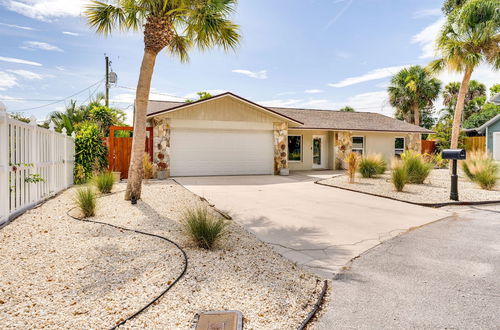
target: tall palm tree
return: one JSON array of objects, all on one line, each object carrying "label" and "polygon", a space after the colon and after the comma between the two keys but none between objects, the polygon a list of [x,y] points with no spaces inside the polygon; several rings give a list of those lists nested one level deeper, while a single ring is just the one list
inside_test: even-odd
[{"label": "tall palm tree", "polygon": [[394,75],[388,88],[389,100],[390,104],[397,109],[398,114],[408,121],[420,126],[421,118],[421,111],[432,106],[439,94],[441,87],[441,82],[437,79],[431,76],[425,69],[420,66],[411,66],[401,70]]},{"label": "tall palm tree", "polygon": [[455,108],[451,141],[451,148],[457,148],[461,127],[462,115],[469,82],[474,69],[483,62],[489,63],[495,71],[500,69],[500,0],[470,0],[452,11],[449,15],[437,39],[437,48],[442,57],[430,63],[428,68],[433,72],[438,72],[446,68],[452,71],[464,73],[460,87]]},{"label": "tall palm tree", "polygon": [[148,103],[151,81],[156,58],[159,52],[166,49],[169,54],[178,56],[182,62],[188,61],[188,51],[193,46],[197,46],[201,51],[215,46],[219,46],[226,50],[234,49],[239,43],[240,38],[239,27],[228,18],[234,11],[237,0],[115,0],[113,5],[93,0],[86,10],[85,14],[91,27],[95,28],[97,32],[106,35],[118,30],[142,30],[144,37],[144,53],[136,91],[133,141],[128,181],[125,199],[140,199],[143,173],[142,162],[145,144],[147,107]]}]

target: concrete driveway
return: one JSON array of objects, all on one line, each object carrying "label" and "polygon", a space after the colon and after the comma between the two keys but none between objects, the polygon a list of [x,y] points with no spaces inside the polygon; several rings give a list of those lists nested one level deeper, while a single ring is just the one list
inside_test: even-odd
[{"label": "concrete driveway", "polygon": [[353,261],[350,267],[337,276],[332,283],[332,296],[319,321],[314,328],[323,330],[340,329],[500,329],[500,283],[498,276],[500,269],[500,204],[479,206],[449,207],[455,214],[454,216],[407,233],[380,245]]},{"label": "concrete driveway", "polygon": [[273,245],[280,254],[312,270],[316,273],[329,278],[351,259],[370,248],[409,229],[449,216],[448,212],[442,210],[423,207],[315,184],[316,180],[339,174],[333,171],[318,171],[314,172],[297,172],[287,177],[275,176],[191,177],[175,178],[178,182],[196,194],[203,197],[220,209],[225,211],[260,239]]}]

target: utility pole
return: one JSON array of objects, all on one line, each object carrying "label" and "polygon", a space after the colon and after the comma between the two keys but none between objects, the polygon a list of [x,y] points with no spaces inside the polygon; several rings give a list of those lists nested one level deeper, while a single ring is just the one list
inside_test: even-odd
[{"label": "utility pole", "polygon": [[109,57],[107,56],[105,56],[105,61],[106,75],[105,80],[106,78],[106,82],[105,103],[106,107],[109,107],[109,86],[110,88],[109,81]]}]

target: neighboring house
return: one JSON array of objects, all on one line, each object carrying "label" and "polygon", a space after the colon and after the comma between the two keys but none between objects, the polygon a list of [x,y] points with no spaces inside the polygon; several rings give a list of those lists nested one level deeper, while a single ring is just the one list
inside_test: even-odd
[{"label": "neighboring house", "polygon": [[406,149],[412,149],[420,152],[421,134],[432,132],[426,129],[376,113],[265,107],[230,93],[225,93],[211,98],[190,103],[159,101],[150,101],[148,108],[148,120],[154,131],[154,161],[160,169],[166,169],[169,176],[236,175],[261,174],[279,174],[281,169],[299,170],[332,169],[342,167],[345,155],[352,150],[361,154],[380,153],[389,161]]},{"label": "neighboring house", "polygon": [[485,136],[486,150],[492,154],[494,159],[500,161],[500,114],[499,114],[485,123],[481,126],[477,128],[467,129],[463,130],[468,134],[473,133],[481,136]]}]

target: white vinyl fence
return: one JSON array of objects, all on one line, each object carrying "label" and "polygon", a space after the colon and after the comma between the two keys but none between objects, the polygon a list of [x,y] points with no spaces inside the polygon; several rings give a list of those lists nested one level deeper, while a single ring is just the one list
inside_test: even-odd
[{"label": "white vinyl fence", "polygon": [[34,206],[38,203],[73,184],[74,148],[74,139],[66,134],[55,132],[52,122],[50,129],[37,127],[35,117],[31,118],[31,123],[26,123],[9,118],[5,110],[0,109],[0,225],[15,216]]}]

